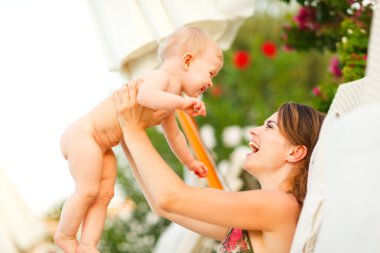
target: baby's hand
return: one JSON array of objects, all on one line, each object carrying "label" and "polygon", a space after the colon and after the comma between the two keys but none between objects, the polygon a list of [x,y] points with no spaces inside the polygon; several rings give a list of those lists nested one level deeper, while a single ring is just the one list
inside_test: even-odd
[{"label": "baby's hand", "polygon": [[184,97],[181,105],[181,109],[185,111],[185,113],[189,114],[191,116],[197,116],[201,115],[202,116],[206,116],[206,109],[205,105],[200,99],[191,97]]},{"label": "baby's hand", "polygon": [[195,175],[199,178],[205,178],[207,176],[208,170],[206,166],[201,162],[196,160],[195,160],[190,164],[189,169],[194,172]]}]

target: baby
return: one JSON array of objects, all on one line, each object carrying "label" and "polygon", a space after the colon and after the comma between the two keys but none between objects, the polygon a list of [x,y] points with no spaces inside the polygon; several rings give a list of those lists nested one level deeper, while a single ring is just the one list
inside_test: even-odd
[{"label": "baby", "polygon": [[[58,228],[54,236],[55,243],[67,253],[84,252],[99,252],[96,247],[102,233],[108,205],[113,196],[116,177],[116,157],[111,149],[122,141],[122,132],[118,124],[117,116],[111,95],[87,114],[77,120],[64,131],[61,141],[61,150],[70,167],[70,171],[76,185],[74,193],[68,198],[63,207]],[[183,110],[191,116],[206,115],[206,109],[204,103],[197,98],[213,85],[212,79],[221,70],[223,63],[223,55],[219,46],[209,35],[199,28],[183,27],[176,31],[160,44],[158,51],[161,61],[160,67],[143,76],[137,98],[139,103],[154,110],[165,110],[168,115],[161,123],[166,138],[173,152],[181,162],[199,177],[205,177],[208,169],[200,162],[195,159],[188,148],[186,140],[177,123],[174,112],[178,109]],[[77,233],[82,223],[81,238],[79,244],[76,238]],[[188,96],[183,97],[183,93]]]}]

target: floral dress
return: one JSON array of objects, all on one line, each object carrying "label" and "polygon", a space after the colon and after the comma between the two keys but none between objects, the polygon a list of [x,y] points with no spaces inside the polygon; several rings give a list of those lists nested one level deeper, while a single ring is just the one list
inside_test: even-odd
[{"label": "floral dress", "polygon": [[248,231],[240,229],[235,228],[231,228],[227,233],[227,234],[225,238],[221,243],[218,249],[217,253],[254,253],[248,233]]}]

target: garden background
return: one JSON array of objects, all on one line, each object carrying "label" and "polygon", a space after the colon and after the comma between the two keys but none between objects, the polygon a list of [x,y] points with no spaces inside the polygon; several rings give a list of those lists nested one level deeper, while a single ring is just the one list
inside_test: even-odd
[{"label": "garden background", "polygon": [[[291,101],[311,105],[322,111],[327,111],[339,84],[358,79],[364,76],[367,49],[373,1],[336,0],[302,1],[288,1],[273,0],[269,1],[257,1],[257,9],[252,17],[246,20],[242,26],[231,48],[224,52],[224,67],[214,81],[214,86],[204,95],[203,99],[207,107],[207,116],[203,118],[197,117],[196,121],[206,146],[212,154],[221,173],[236,165],[239,155],[232,155],[240,152],[248,145],[247,132],[250,127],[260,124],[284,102]],[[151,212],[126,163],[119,162],[117,186],[126,199],[125,206],[109,213],[100,246],[102,252],[116,253],[120,252],[143,253],[152,251],[160,235],[170,222],[160,218]],[[177,173],[183,177],[184,170],[170,150],[161,132],[155,128],[148,131],[154,144],[164,158]],[[256,181],[250,176],[241,171],[239,175],[241,184],[237,188],[250,189],[258,187]],[[57,219],[60,211],[59,207],[49,214],[50,219]],[[119,151],[119,161],[124,159]]]}]

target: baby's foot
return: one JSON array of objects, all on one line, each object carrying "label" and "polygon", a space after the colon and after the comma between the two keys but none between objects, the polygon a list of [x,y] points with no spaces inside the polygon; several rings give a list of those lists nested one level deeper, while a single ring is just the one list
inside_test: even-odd
[{"label": "baby's foot", "polygon": [[57,231],[54,236],[54,240],[55,244],[61,248],[65,253],[76,253],[76,251],[78,247],[78,243],[75,237],[69,237],[58,231]]},{"label": "baby's foot", "polygon": [[82,243],[80,243],[78,249],[77,248],[77,253],[100,253],[100,251],[95,247],[97,246],[92,246]]}]

